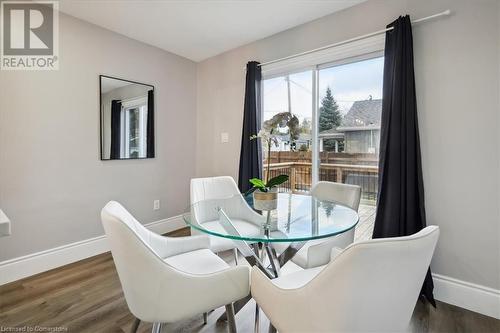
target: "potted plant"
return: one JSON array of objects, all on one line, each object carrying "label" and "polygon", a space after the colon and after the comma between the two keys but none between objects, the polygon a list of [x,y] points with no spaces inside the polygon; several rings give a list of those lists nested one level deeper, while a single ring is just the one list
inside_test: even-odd
[{"label": "potted plant", "polygon": [[286,182],[289,178],[289,175],[282,174],[272,178],[265,182],[258,178],[253,178],[249,180],[253,187],[248,191],[253,192],[254,208],[258,210],[269,211],[277,208],[277,186]]},{"label": "potted plant", "polygon": [[263,123],[263,127],[257,135],[251,136],[251,140],[260,138],[263,144],[267,149],[267,175],[265,181],[258,178],[253,178],[248,181],[252,184],[252,188],[245,194],[253,193],[254,204],[254,208],[258,210],[272,210],[277,208],[277,187],[289,180],[289,176],[285,174],[280,174],[270,179],[270,155],[272,145],[279,146],[279,141],[278,137],[283,134],[280,129],[288,128],[289,135],[292,142],[298,139],[300,131],[298,118],[290,112],[283,112],[276,115]]}]

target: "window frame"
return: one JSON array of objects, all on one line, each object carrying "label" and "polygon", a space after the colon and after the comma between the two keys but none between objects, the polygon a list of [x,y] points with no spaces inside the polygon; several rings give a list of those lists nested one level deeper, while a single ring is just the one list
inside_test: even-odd
[{"label": "window frame", "polygon": [[[311,160],[312,158],[311,186],[314,186],[319,180],[319,171],[320,163],[318,142],[319,142],[318,124],[319,108],[319,72],[320,70],[345,64],[366,60],[383,56],[385,47],[385,34],[381,34],[356,41],[343,44],[327,49],[268,64],[261,67],[262,73],[261,89],[263,90],[264,81],[270,79],[278,77],[306,71],[312,71],[312,129],[311,133],[312,149]],[[264,122],[264,110],[262,106],[260,118]],[[260,104],[264,106],[264,94],[262,92]]]}]

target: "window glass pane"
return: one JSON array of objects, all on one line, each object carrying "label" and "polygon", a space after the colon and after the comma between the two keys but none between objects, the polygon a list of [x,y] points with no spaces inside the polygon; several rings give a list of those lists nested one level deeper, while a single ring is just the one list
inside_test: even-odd
[{"label": "window glass pane", "polygon": [[130,108],[128,113],[129,119],[129,138],[128,136],[129,144],[129,158],[139,158],[139,146],[140,124],[140,112],[139,108]]},{"label": "window glass pane", "polygon": [[124,109],[124,121],[122,124],[123,128],[122,133],[122,140],[124,152],[126,158],[146,158],[147,122],[147,105],[140,103],[135,103],[131,106],[129,106]]},{"label": "window glass pane", "polygon": [[378,161],[382,99],[383,65],[383,57],[370,59],[323,69],[319,71],[319,97],[318,130],[320,157],[319,179],[324,180],[353,184],[362,186],[362,203],[375,205],[378,188]]},{"label": "window glass pane", "polygon": [[292,142],[288,133],[288,128],[281,129],[278,139],[278,146],[272,145],[270,155],[265,147],[263,147],[264,153],[264,177],[273,177],[282,174],[286,174],[290,177],[289,181],[281,186],[278,190],[283,191],[306,192],[310,190],[311,182],[311,155],[312,143],[311,139],[312,121],[312,70],[301,72],[265,80],[263,84],[263,122],[282,112],[290,112],[298,117],[300,124],[300,134],[298,139]]}]

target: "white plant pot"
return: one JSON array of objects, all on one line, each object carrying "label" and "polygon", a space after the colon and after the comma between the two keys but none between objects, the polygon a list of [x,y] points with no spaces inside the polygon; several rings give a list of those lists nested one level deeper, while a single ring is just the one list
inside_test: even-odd
[{"label": "white plant pot", "polygon": [[254,203],[254,207],[256,210],[267,211],[273,210],[277,209],[278,194],[276,189],[272,189],[271,191],[267,192],[261,192],[260,190],[256,190],[253,194]]}]

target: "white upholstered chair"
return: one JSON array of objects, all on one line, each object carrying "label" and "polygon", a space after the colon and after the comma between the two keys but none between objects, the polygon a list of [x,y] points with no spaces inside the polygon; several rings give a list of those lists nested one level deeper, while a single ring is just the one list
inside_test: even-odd
[{"label": "white upholstered chair", "polygon": [[406,330],[408,325],[434,251],[439,235],[439,227],[430,226],[413,235],[404,237],[377,239],[355,243],[343,250],[333,249],[331,262],[325,266],[302,270],[270,280],[260,271],[254,267],[251,276],[251,292],[253,297],[280,333],[303,332],[401,332]]},{"label": "white upholstered chair", "polygon": [[[256,236],[260,234],[262,223],[265,222],[264,217],[253,210],[245,201],[232,177],[226,176],[219,177],[197,178],[191,180],[191,204],[199,203],[204,200],[233,198],[226,203],[232,207],[224,207],[231,219],[231,221],[241,235]],[[224,233],[223,229],[219,222],[219,217],[215,209],[211,209],[210,204],[205,205],[197,205],[191,209],[191,218],[194,223],[203,224],[203,227],[217,232]],[[211,251],[218,252],[234,249],[235,259],[237,263],[237,256],[235,243],[231,239],[213,236],[209,236]],[[201,233],[192,227],[192,235]]]},{"label": "white upholstered chair", "polygon": [[111,201],[102,209],[101,218],[111,249],[112,254],[129,309],[139,320],[155,323],[152,331],[159,331],[162,323],[170,323],[201,314],[225,305],[228,315],[230,331],[235,331],[234,313],[232,302],[247,296],[249,292],[249,268],[243,265],[231,267],[209,249],[209,241],[206,236],[186,237],[163,237],[148,230],[140,223],[118,202]]},{"label": "white upholstered chair", "polygon": [[[292,259],[293,263],[297,264],[302,268],[310,268],[324,265],[329,262],[331,249],[335,247],[340,248],[345,248],[354,241],[354,235],[355,229],[353,228],[339,235],[325,239],[321,239],[307,242],[296,254]],[[320,181],[311,189],[311,195],[320,200],[335,202],[347,206],[358,212],[361,196],[361,186],[347,184],[324,181]]]}]

